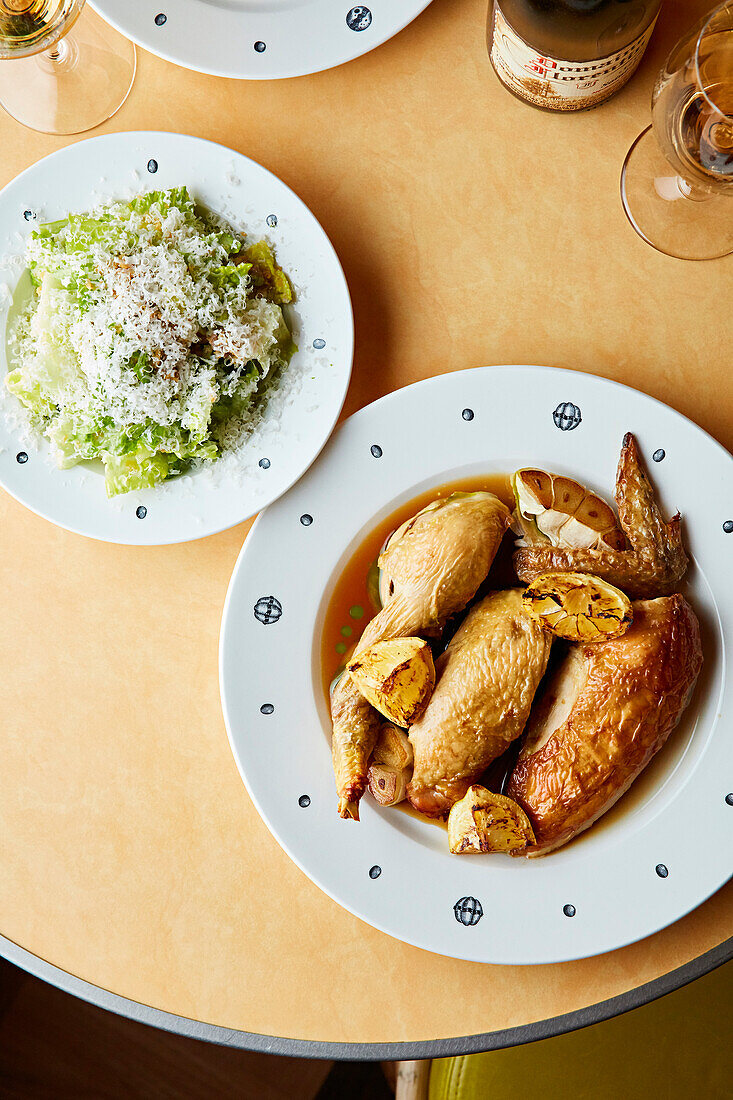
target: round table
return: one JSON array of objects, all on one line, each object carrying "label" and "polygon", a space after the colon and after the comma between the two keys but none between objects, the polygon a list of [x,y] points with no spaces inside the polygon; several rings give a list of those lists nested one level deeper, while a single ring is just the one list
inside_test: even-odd
[{"label": "round table", "polygon": [[[645,941],[597,958],[552,966],[502,967],[458,962],[400,944],[339,909],[292,864],[263,826],[238,776],[221,717],[217,673],[218,629],[227,583],[248,524],[196,543],[156,549],[103,545],[57,529],[0,493],[3,628],[0,644],[3,762],[0,771],[0,930],[8,959],[82,997],[156,1025],[259,1050],[330,1057],[413,1058],[487,1049],[555,1034],[624,1011],[679,986],[733,956],[733,891],[730,884],[693,913]],[[725,356],[733,325],[721,304],[731,296],[732,261],[689,264],[656,253],[631,232],[619,203],[619,173],[627,147],[648,121],[650,88],[668,48],[709,2],[668,4],[638,76],[615,100],[594,112],[566,117],[536,112],[508,96],[491,72],[484,44],[485,0],[436,0],[415,23],[374,53],[334,71],[275,84],[238,83],[191,73],[141,52],[136,84],[123,110],[101,129],[181,130],[228,144],[264,164],[294,188],[320,219],[342,259],[354,301],[358,349],[345,415],[394,388],[434,374],[484,363],[529,362],[588,370],[639,387],[694,419],[729,447],[733,444],[733,396]],[[65,140],[32,133],[1,116],[2,184]]]}]

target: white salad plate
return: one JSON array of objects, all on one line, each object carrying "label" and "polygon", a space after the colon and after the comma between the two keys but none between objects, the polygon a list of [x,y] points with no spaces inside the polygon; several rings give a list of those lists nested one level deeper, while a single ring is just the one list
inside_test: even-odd
[{"label": "white salad plate", "polygon": [[[276,839],[307,876],[343,907],[399,940],[448,956],[491,963],[535,964],[569,960],[609,951],[658,931],[700,904],[730,877],[733,846],[733,713],[731,651],[724,641],[733,636],[733,463],[728,453],[696,425],[663,404],[630,388],[584,373],[530,366],[506,366],[466,370],[417,383],[373,403],[343,423],[303,480],[259,517],[244,545],[229,588],[220,638],[220,685],[230,744],[249,794]],[[622,436],[634,432],[666,514],[681,510],[691,566],[683,588],[701,622],[705,663],[693,699],[668,742],[627,794],[599,823],[569,845],[541,859],[449,855],[445,830],[395,809],[381,809],[365,794],[359,823],[339,819],[330,756],[330,721],[320,670],[321,632],[334,584],[355,549],[376,524],[426,489],[458,479],[531,465],[570,475],[611,499]]]},{"label": "white salad plate", "polygon": [[36,226],[108,200],[186,184],[194,198],[255,240],[268,239],[295,289],[295,302],[285,309],[298,349],[267,405],[261,422],[236,452],[203,469],[146,489],[107,499],[102,472],[85,463],[61,472],[52,462],[49,444],[20,440],[7,413],[15,399],[6,394],[2,381],[8,369],[6,339],[0,343],[0,484],[25,506],[61,527],[108,542],[152,545],[192,540],[226,529],[250,517],[288,489],[316,458],[336,423],[349,383],[353,354],[353,319],[349,292],[340,263],[323,229],[302,201],[281,181],[254,161],[224,146],[189,136],[164,132],[126,132],[84,140],[53,153],[26,170],[0,192],[0,324],[5,332],[14,294],[26,270],[23,258],[26,240]]},{"label": "white salad plate", "polygon": [[260,80],[296,77],[335,67],[369,52],[398,33],[427,7],[431,0],[369,0],[368,4],[355,5],[348,0],[176,0],[158,0],[155,5],[146,0],[92,0],[92,6],[113,26],[147,50],[178,65],[212,75]]}]

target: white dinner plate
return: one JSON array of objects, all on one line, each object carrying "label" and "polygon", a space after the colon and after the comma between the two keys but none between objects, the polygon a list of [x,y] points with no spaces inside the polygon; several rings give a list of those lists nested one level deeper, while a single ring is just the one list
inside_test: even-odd
[{"label": "white dinner plate", "polygon": [[369,0],[368,4],[355,5],[347,0],[167,0],[92,0],[92,6],[111,24],[141,46],[167,60],[190,69],[219,76],[260,80],[295,77],[331,68],[365,54],[395,35],[427,7],[431,0]]},{"label": "white dinner plate", "polygon": [[[396,938],[447,956],[497,963],[532,964],[568,960],[608,951],[656,932],[699,904],[730,877],[733,843],[733,767],[731,651],[723,641],[733,635],[733,464],[727,452],[692,422],[641,392],[582,373],[526,365],[466,370],[408,386],[363,409],[343,424],[305,478],[258,519],[245,543],[230,584],[220,641],[220,675],[223,706],[232,749],[251,798],[277,840],[307,875],[343,907]],[[460,478],[532,465],[573,476],[611,498],[623,434],[634,432],[666,513],[681,510],[691,565],[684,589],[701,622],[705,662],[693,699],[676,731],[630,792],[599,823],[568,846],[541,859],[449,855],[445,831],[394,809],[381,809],[365,794],[360,823],[338,819],[331,763],[329,711],[320,681],[320,636],[332,587],[351,554],[374,525],[424,490]]]},{"label": "white dinner plate", "polygon": [[0,340],[0,484],[27,507],[60,526],[104,541],[149,545],[188,541],[228,528],[248,518],[288,489],[317,456],[336,423],[349,383],[353,354],[353,319],[349,293],[340,263],[323,229],[300,199],[282,182],[254,161],[224,146],[185,135],[163,132],[131,132],[111,134],[79,142],[49,155],[18,176],[0,194],[0,324],[4,332],[14,293],[25,270],[23,255],[27,237],[39,223],[84,210],[102,199],[127,197],[148,190],[187,185],[193,197],[255,239],[268,238],[295,288],[295,303],[286,309],[298,349],[276,391],[269,397],[262,421],[237,452],[195,473],[108,500],[101,471],[86,463],[62,472],[54,467],[47,445],[21,440],[3,412],[15,399],[6,395],[2,380],[7,372],[6,340]]}]

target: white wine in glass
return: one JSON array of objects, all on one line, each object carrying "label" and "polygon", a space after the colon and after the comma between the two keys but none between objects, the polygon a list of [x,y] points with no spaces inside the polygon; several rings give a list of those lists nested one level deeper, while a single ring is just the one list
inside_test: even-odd
[{"label": "white wine in glass", "polygon": [[712,11],[675,46],[657,80],[652,97],[652,126],[641,134],[627,156],[622,173],[621,190],[625,212],[638,234],[660,251],[682,259],[710,259],[733,253],[733,0],[729,0]]},{"label": "white wine in glass", "polygon": [[111,117],[126,99],[134,80],[136,61],[135,46],[110,27],[95,13],[84,9],[84,0],[0,0],[0,105],[19,122],[33,129],[52,134],[72,134],[91,129]]}]

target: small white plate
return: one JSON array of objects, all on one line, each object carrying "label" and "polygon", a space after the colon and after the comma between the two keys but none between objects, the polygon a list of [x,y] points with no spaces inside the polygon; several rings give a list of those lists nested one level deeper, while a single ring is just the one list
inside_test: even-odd
[{"label": "small white plate", "polygon": [[355,5],[348,0],[177,0],[158,0],[157,6],[146,0],[92,0],[92,6],[114,27],[152,53],[187,68],[219,76],[261,80],[294,77],[332,68],[368,52],[397,34],[430,4],[430,0],[369,0],[368,4]]},{"label": "small white plate", "polygon": [[[224,612],[220,646],[220,678],[224,711],[233,752],[253,801],[279,843],[314,882],[345,908],[396,938],[447,956],[496,963],[529,964],[569,960],[608,951],[656,932],[701,903],[730,877],[733,834],[733,767],[731,651],[723,641],[733,635],[733,464],[728,453],[698,427],[666,406],[637,391],[582,373],[528,366],[507,366],[462,371],[407,387],[363,409],[342,426],[304,479],[256,521],[234,571]],[[610,498],[624,432],[634,432],[666,513],[681,510],[691,564],[685,590],[701,621],[705,662],[695,695],[677,730],[631,791],[600,823],[565,848],[540,860],[449,855],[444,831],[394,809],[381,809],[366,795],[360,823],[338,819],[329,745],[330,723],[320,675],[320,635],[334,582],[355,548],[375,524],[422,491],[459,478],[533,465],[574,476]]]},{"label": "small white plate", "polygon": [[[353,319],[349,293],[340,263],[323,229],[300,199],[282,182],[255,162],[224,146],[188,136],[164,132],[126,132],[85,140],[57,151],[32,166],[0,192],[0,323],[3,331],[18,281],[26,267],[22,258],[27,237],[39,223],[84,210],[100,200],[126,197],[149,190],[186,184],[194,197],[255,239],[266,238],[274,245],[278,260],[293,282],[297,299],[287,312],[298,348],[280,385],[268,402],[262,422],[234,456],[223,458],[208,468],[152,488],[107,500],[102,474],[86,463],[62,472],[54,467],[47,443],[37,449],[16,437],[0,407],[0,485],[34,512],[69,530],[110,542],[151,545],[192,540],[226,529],[250,517],[287,490],[315,459],[336,423],[349,383],[353,354]],[[0,387],[7,371],[6,341],[0,341]],[[4,395],[0,406],[16,400]]]}]

